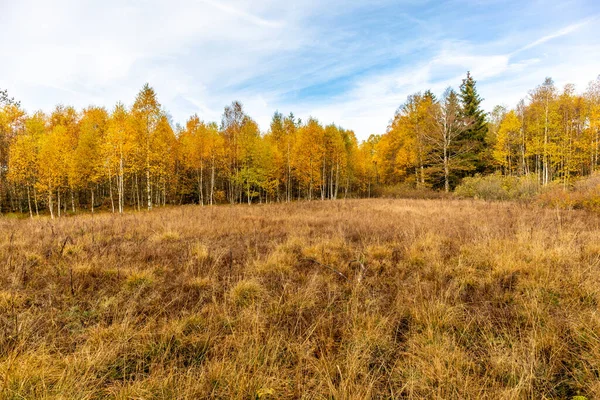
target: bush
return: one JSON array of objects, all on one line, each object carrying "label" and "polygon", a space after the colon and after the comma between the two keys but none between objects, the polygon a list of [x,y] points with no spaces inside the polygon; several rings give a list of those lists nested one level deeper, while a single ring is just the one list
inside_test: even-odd
[{"label": "bush", "polygon": [[485,176],[477,175],[473,177],[464,178],[460,185],[455,188],[455,195],[462,198],[472,198],[488,200],[519,200],[530,199],[536,196],[540,190],[540,186],[535,176],[513,177],[515,176],[503,176],[499,174],[495,174]]},{"label": "bush", "polygon": [[380,187],[372,191],[372,197],[393,198],[416,199],[438,199],[447,197],[449,195],[442,191],[437,191],[430,188],[416,188],[413,184],[404,183],[391,186]]},{"label": "bush", "polygon": [[570,187],[566,189],[561,185],[553,185],[538,196],[538,202],[543,205],[547,206],[572,209],[584,209],[592,211],[600,211],[600,172],[577,181]]}]

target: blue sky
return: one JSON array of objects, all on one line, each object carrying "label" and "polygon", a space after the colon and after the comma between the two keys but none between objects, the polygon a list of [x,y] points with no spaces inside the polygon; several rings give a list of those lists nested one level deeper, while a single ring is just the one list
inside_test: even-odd
[{"label": "blue sky", "polygon": [[573,82],[580,92],[600,74],[600,3],[596,0],[545,1],[479,0],[421,1],[414,0],[330,1],[305,0],[285,2],[272,0],[238,1],[220,0],[107,0],[101,1],[77,0],[0,0],[0,88],[7,88],[28,111],[49,110],[59,103],[83,107],[96,104],[111,109],[118,100],[130,104],[145,81],[154,86],[164,107],[181,125],[194,112],[203,119],[219,121],[224,106],[237,99],[265,131],[275,110],[305,118],[312,115],[324,123],[334,122],[356,132],[360,139],[385,131],[394,112],[410,93],[430,89],[439,94],[448,86],[458,87],[467,70],[473,71],[487,110],[498,104],[513,106],[548,75],[560,86]]}]

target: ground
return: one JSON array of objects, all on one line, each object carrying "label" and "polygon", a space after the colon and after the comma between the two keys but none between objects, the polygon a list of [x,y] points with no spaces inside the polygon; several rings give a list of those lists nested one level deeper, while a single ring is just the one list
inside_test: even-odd
[{"label": "ground", "polygon": [[0,398],[96,399],[101,398],[135,399],[199,398],[282,399],[455,398],[492,399],[600,397],[600,215],[582,211],[566,211],[525,204],[452,200],[403,200],[373,199],[265,205],[167,208],[123,215],[101,214],[27,220],[0,218]]}]

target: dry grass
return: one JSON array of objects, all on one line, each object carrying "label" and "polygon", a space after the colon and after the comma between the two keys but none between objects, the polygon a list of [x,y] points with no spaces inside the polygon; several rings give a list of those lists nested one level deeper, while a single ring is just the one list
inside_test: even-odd
[{"label": "dry grass", "polygon": [[560,211],[521,204],[450,200],[355,200],[281,205],[204,207],[190,206],[125,215],[88,215],[56,220],[0,220],[0,397],[6,399],[164,399],[229,398],[252,399],[314,398],[319,399],[428,398],[494,399],[600,397],[600,216],[582,211]]}]

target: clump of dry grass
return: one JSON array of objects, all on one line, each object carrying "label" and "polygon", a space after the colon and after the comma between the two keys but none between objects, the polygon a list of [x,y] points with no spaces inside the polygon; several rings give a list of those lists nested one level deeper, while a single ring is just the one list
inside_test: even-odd
[{"label": "clump of dry grass", "polygon": [[600,244],[600,216],[583,210],[557,210],[520,203],[490,203],[468,200],[402,200],[380,199],[269,205],[171,208],[121,216],[95,214],[53,220],[0,220],[0,397],[10,399],[33,398],[263,398],[419,398],[600,398]]},{"label": "clump of dry grass", "polygon": [[230,295],[231,299],[236,305],[244,307],[255,303],[261,300],[264,292],[262,285],[254,280],[241,280],[235,284],[230,291]]},{"label": "clump of dry grass", "polygon": [[150,286],[154,283],[154,278],[152,274],[148,271],[137,271],[132,273],[125,279],[125,284],[128,289],[137,289],[145,287]]}]

